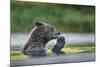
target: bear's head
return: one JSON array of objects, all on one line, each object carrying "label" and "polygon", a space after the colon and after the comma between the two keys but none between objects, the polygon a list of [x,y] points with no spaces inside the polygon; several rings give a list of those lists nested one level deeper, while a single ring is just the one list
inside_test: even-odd
[{"label": "bear's head", "polygon": [[60,35],[60,32],[57,32],[51,25],[44,23],[38,22],[34,23],[36,24],[36,30],[34,30],[38,32],[37,33],[40,37],[44,38],[49,41],[50,40],[58,38],[58,35]]}]

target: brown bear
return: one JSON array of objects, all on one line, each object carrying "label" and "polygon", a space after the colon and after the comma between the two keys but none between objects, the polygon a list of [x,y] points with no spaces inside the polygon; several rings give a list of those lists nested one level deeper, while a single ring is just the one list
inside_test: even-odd
[{"label": "brown bear", "polygon": [[26,43],[25,44],[21,49],[21,52],[25,55],[34,56],[38,57],[36,56],[46,56],[47,55],[46,50],[46,45],[49,41],[53,39],[57,39],[57,43],[52,50],[54,52],[57,54],[63,54],[65,53],[60,50],[64,47],[65,41],[65,40],[63,36],[60,36],[60,32],[58,32],[50,25],[45,23],[37,22],[34,24],[36,25],[32,30],[30,33]]}]

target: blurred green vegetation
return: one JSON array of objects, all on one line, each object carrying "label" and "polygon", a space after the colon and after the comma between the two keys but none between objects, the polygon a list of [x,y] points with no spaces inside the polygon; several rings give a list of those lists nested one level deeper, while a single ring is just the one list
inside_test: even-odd
[{"label": "blurred green vegetation", "polygon": [[50,24],[54,26],[58,31],[65,32],[85,32],[94,33],[95,31],[95,6],[90,6],[74,5],[58,4],[43,3],[37,2],[27,2],[19,1],[21,2],[16,1],[12,1],[11,4],[11,32],[29,32],[34,26],[34,22],[37,21],[42,21]]}]

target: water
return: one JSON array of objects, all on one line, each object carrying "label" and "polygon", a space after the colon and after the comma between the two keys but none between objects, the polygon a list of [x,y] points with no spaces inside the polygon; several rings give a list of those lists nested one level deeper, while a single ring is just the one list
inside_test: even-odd
[{"label": "water", "polygon": [[[23,65],[25,66],[26,65],[32,65],[43,64],[47,64],[62,63],[71,63],[80,62],[84,62],[95,61],[95,52],[86,52],[84,53],[70,54],[62,56],[52,56],[50,57],[46,56],[48,57],[37,58],[35,57],[22,60],[16,60],[18,61],[11,60],[11,67]],[[90,33],[92,34],[86,33],[82,34],[78,33],[65,33],[67,34],[62,34],[65,38],[67,44],[74,44],[83,43],[81,44],[86,43],[94,43],[95,41],[95,34]],[[26,34],[22,33],[13,33],[15,34],[11,34],[11,43],[12,47],[14,45],[24,45],[24,44],[26,41],[29,34],[27,32]],[[56,42],[56,40],[53,40],[49,42],[48,45],[52,45],[53,43],[53,46]]]},{"label": "water", "polygon": [[[57,63],[76,63],[76,62],[90,62],[90,61],[95,61],[95,53],[94,52],[90,52],[90,53],[82,53],[80,54],[78,53],[78,54],[73,54],[73,55],[64,55],[64,56],[57,56],[55,57],[54,55],[53,57],[40,57],[40,58],[37,58],[35,57],[35,58],[29,58],[29,59],[27,59],[26,60],[24,59],[24,60],[11,61],[11,66],[14,67],[14,66],[20,66],[20,65],[24,65],[25,66],[25,65],[38,65],[38,64],[54,64],[55,63],[57,64]],[[40,60],[41,60],[41,61]],[[42,62],[41,62],[42,61]]]},{"label": "water", "polygon": [[[65,33],[67,34],[62,34],[65,38],[67,44],[74,44],[83,43],[81,44],[86,43],[94,43],[95,41],[95,34],[89,33],[83,33],[85,34],[79,33]],[[24,44],[26,41],[29,34],[30,33],[15,33],[11,34],[11,45],[24,45]],[[55,44],[56,42],[56,40],[53,40],[49,42],[48,45]]]}]

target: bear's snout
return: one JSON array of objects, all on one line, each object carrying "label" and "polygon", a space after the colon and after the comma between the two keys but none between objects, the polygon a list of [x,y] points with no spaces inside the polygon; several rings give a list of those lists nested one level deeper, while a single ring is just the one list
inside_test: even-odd
[{"label": "bear's snout", "polygon": [[56,35],[60,35],[61,33],[60,32],[56,32]]}]

